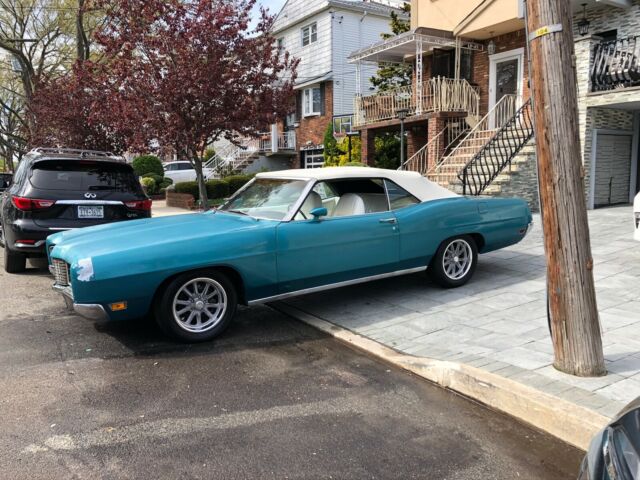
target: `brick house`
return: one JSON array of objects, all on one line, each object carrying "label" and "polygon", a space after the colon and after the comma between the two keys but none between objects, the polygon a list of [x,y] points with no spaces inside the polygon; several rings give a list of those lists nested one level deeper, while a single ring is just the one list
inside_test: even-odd
[{"label": "brick house", "polygon": [[[399,116],[406,116],[407,160],[400,168],[418,171],[444,186],[465,194],[483,194],[526,197],[535,208],[537,201],[537,184],[531,107],[529,99],[527,44],[522,3],[517,0],[412,0],[411,32],[355,51],[348,57],[357,70],[376,62],[412,63],[414,70],[413,86],[383,92],[357,92],[354,101],[354,128],[361,131],[363,158],[372,161],[375,136],[386,130],[398,130],[400,123]],[[639,189],[638,158],[640,129],[640,0],[573,0],[580,125],[587,202],[591,208],[616,203],[627,203]],[[578,24],[589,30],[587,36],[579,33]]]},{"label": "brick house", "polygon": [[278,129],[294,133],[297,153],[292,162],[293,167],[307,168],[323,166],[323,139],[327,125],[333,123],[336,135],[344,134],[352,129],[353,99],[357,85],[368,91],[372,89],[369,80],[377,68],[374,64],[360,69],[358,79],[354,67],[347,62],[347,56],[353,50],[380,40],[381,34],[389,32],[390,13],[403,4],[402,0],[359,1],[345,0],[288,0],[276,17],[272,30],[278,48],[287,51],[293,56],[300,59],[295,88],[296,95],[295,108]]}]

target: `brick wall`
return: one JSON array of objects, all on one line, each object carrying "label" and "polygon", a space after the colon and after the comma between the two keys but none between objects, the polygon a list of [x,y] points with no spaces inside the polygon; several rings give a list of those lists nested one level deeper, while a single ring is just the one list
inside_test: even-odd
[{"label": "brick wall", "polygon": [[[490,40],[485,41],[485,49],[481,52],[474,52],[473,61],[473,75],[472,82],[478,85],[481,97],[480,102],[480,110],[482,115],[486,114],[488,110],[489,98],[489,79],[490,67],[489,56],[486,49]],[[516,49],[526,47],[526,35],[524,29],[492,38],[496,45],[496,54],[501,53]],[[523,63],[523,93],[524,101],[530,97],[528,81],[529,77],[528,72],[528,62],[527,53],[525,48]]]},{"label": "brick wall", "polygon": [[166,195],[166,205],[170,207],[174,207],[188,209],[190,210],[193,209],[195,201],[193,196],[191,194],[177,193],[171,190],[167,190]]},{"label": "brick wall", "polygon": [[327,124],[332,121],[333,113],[333,82],[325,82],[324,109],[325,114],[307,117],[302,116],[299,121],[299,126],[296,130],[298,149],[309,144],[316,145],[322,145]]}]

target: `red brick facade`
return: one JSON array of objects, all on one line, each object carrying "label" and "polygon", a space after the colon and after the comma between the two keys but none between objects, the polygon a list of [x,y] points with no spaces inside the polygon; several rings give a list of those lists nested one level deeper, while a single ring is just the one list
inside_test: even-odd
[{"label": "red brick facade", "polygon": [[[330,81],[323,83],[324,87],[324,97],[323,114],[305,117],[302,113],[302,107],[297,105],[298,119],[299,125],[296,129],[296,135],[297,147],[300,152],[299,161],[299,166],[303,167],[303,153],[304,149],[310,149],[322,145],[324,141],[324,135],[328,124],[333,121],[333,83]],[[299,100],[302,95],[298,95]]]},{"label": "red brick facade", "polygon": [[[480,93],[480,115],[483,116],[487,113],[489,104],[489,85],[490,63],[487,48],[490,40],[486,40],[484,51],[473,53],[472,62],[472,77],[470,82],[478,88]],[[434,117],[414,125],[407,130],[407,156],[410,157],[443,129],[446,119],[439,117]],[[526,47],[526,37],[524,29],[492,38],[496,46],[495,54]],[[373,140],[376,133],[389,128],[385,121],[378,125],[373,125],[365,129],[361,129],[362,139],[362,160],[372,162],[374,153]],[[529,98],[528,71],[528,60],[525,48],[522,66],[522,83],[523,101]],[[423,80],[427,80],[431,77],[432,55],[423,57]],[[444,142],[440,142],[439,151],[429,152],[430,163],[434,162],[442,156],[444,146]]]}]

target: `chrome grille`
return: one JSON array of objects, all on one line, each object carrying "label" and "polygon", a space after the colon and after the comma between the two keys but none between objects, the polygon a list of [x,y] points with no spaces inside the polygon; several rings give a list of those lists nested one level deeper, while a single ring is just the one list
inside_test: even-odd
[{"label": "chrome grille", "polygon": [[69,265],[65,262],[61,260],[53,258],[52,261],[52,267],[51,271],[55,279],[55,284],[62,286],[69,286]]}]

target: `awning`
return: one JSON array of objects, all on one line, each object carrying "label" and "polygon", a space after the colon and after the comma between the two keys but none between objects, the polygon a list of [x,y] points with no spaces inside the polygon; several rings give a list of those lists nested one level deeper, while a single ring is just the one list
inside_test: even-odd
[{"label": "awning", "polygon": [[297,79],[297,83],[293,86],[294,90],[298,90],[306,87],[312,85],[326,81],[332,79],[332,72],[331,71],[312,78],[307,77],[302,79]]},{"label": "awning", "polygon": [[[436,48],[456,48],[456,39],[451,32],[440,31],[424,32],[428,29],[419,28],[393,37],[352,53],[348,58],[349,63],[402,63],[419,55],[427,53]],[[483,45],[478,43],[462,39],[460,45],[463,50],[483,51]]]}]

